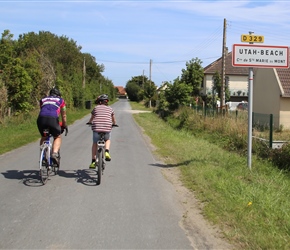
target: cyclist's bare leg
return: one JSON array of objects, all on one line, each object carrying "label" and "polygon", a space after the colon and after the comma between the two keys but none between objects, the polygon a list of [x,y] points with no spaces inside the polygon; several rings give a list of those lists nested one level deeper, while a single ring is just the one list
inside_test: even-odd
[{"label": "cyclist's bare leg", "polygon": [[107,140],[105,143],[105,149],[108,150],[110,149],[110,140]]},{"label": "cyclist's bare leg", "polygon": [[61,145],[62,140],[61,142],[61,137],[59,134],[59,136],[54,138],[53,145],[53,153],[58,153]]},{"label": "cyclist's bare leg", "polygon": [[92,146],[92,159],[96,160],[97,147],[97,143],[93,143]]}]

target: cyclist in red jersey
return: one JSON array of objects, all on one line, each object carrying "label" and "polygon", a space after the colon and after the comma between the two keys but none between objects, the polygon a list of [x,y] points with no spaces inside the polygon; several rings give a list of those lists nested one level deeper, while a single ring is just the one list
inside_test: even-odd
[{"label": "cyclist in red jersey", "polygon": [[[45,138],[43,134],[43,129],[49,128],[50,132],[54,138],[53,145],[52,159],[55,164],[59,165],[59,152],[61,145],[61,134],[63,130],[67,130],[66,107],[65,101],[61,96],[61,92],[55,87],[50,90],[49,96],[43,98],[39,101],[40,107],[40,111],[37,119],[37,123],[38,129],[41,135],[40,144],[41,146]],[[61,114],[61,125],[60,127],[59,117]]]},{"label": "cyclist in red jersey", "polygon": [[98,133],[103,132],[105,132],[105,160],[110,162],[111,158],[111,157],[109,153],[112,125],[116,125],[116,121],[114,111],[112,107],[108,106],[109,99],[107,94],[102,94],[96,99],[95,104],[97,104],[94,108],[91,113],[91,117],[88,123],[92,124],[93,137],[92,152],[92,161],[90,167],[90,168],[96,168],[96,164],[97,142],[100,138],[100,137]]}]

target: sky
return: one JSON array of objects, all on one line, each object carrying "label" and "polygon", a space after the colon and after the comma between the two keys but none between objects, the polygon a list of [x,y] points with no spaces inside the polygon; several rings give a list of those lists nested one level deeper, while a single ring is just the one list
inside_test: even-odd
[{"label": "sky", "polygon": [[233,44],[246,44],[240,40],[242,35],[251,33],[264,36],[264,45],[281,46],[290,46],[290,0],[278,1],[252,1],[242,0],[234,1],[230,0],[226,1],[216,0],[209,1],[183,0],[172,1],[168,0],[131,0],[123,1],[119,0],[83,1],[42,0],[36,1],[12,0],[0,1],[0,19],[1,35],[4,30],[9,30],[15,40],[22,34],[31,32],[48,31],[58,36],[64,36],[75,41],[77,45],[82,47],[81,52],[90,54],[95,57],[97,63],[104,65],[105,69],[102,74],[116,85],[125,87],[127,82],[135,76],[145,75],[159,87],[164,81],[172,82],[182,74],[182,69],[186,69],[186,63],[193,59],[197,58],[202,61],[202,66],[205,67],[221,57],[223,45],[223,34],[225,33],[225,43],[229,51],[232,51]]}]

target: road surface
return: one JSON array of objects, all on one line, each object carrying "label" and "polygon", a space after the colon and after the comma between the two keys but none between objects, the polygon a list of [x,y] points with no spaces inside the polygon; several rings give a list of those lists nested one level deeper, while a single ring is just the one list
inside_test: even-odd
[{"label": "road surface", "polygon": [[[35,142],[0,156],[0,249],[215,249],[207,240],[205,236],[199,235],[192,237],[181,226],[184,212],[174,187],[162,174],[148,144],[144,138],[141,130],[134,121],[128,100],[121,100],[111,106],[115,109],[118,128],[113,128],[111,148],[110,153],[113,161],[107,163],[101,185],[97,186],[95,182],[96,175],[95,171],[88,168],[91,161],[91,154],[92,132],[85,124],[89,119],[89,115],[82,119],[69,126],[69,133],[67,137],[63,137],[63,142],[61,150],[61,168],[58,176],[52,176],[43,187],[38,176],[39,143]],[[198,244],[193,242],[192,238],[201,239]]]}]

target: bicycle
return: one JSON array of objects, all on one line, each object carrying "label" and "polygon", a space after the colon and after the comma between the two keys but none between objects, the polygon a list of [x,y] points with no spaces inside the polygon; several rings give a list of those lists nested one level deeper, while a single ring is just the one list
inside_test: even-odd
[{"label": "bicycle", "polygon": [[[43,185],[45,185],[50,175],[53,173],[56,175],[58,172],[60,164],[60,151],[58,152],[59,156],[59,162],[58,164],[54,164],[51,156],[52,153],[53,137],[50,133],[48,128],[44,129],[43,130],[43,135],[46,137],[41,146],[40,145],[41,150],[39,164],[39,175]],[[65,128],[66,131],[65,136],[66,136],[68,132],[68,128]]]},{"label": "bicycle", "polygon": [[[97,151],[96,160],[97,176],[98,178],[96,183],[99,185],[101,184],[101,180],[103,173],[105,169],[106,162],[105,161],[105,132],[98,132],[100,136],[100,138],[97,142],[98,149]],[[117,123],[116,125],[112,125],[112,127],[118,127]],[[89,123],[85,123],[90,126],[93,124]]]}]

